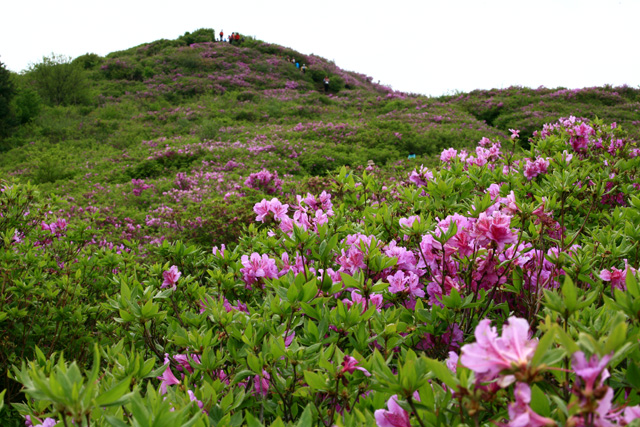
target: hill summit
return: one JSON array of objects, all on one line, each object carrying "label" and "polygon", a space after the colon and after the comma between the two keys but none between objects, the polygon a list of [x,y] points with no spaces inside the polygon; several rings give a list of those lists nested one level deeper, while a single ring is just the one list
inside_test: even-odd
[{"label": "hill summit", "polygon": [[105,56],[88,54],[72,59],[53,55],[21,75],[11,75],[14,90],[12,131],[1,140],[0,172],[14,180],[36,182],[45,193],[61,197],[61,211],[93,224],[96,242],[115,244],[124,240],[152,242],[178,238],[205,244],[233,241],[252,217],[255,202],[275,192],[293,195],[312,189],[324,189],[330,184],[329,174],[343,166],[359,169],[372,164],[390,171],[415,167],[447,148],[473,147],[481,138],[508,138],[510,129],[519,129],[524,148],[536,128],[571,114],[619,122],[633,133],[640,121],[639,90],[607,87],[575,90],[519,87],[434,98],[398,92],[373,82],[371,77],[342,69],[326,59],[248,37],[235,43],[217,42],[213,29],[201,29],[172,40],[158,40]]}]

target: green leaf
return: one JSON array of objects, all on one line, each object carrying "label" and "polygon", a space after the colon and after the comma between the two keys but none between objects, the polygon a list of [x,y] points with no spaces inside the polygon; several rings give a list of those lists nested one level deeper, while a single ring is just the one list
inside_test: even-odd
[{"label": "green leaf", "polygon": [[629,267],[627,267],[626,278],[626,285],[627,289],[632,296],[636,298],[640,298],[640,290],[638,286],[637,280],[634,274],[631,272]]},{"label": "green leaf", "polygon": [[531,360],[531,366],[537,366],[540,362],[545,354],[548,350],[552,344],[555,337],[555,332],[557,327],[552,327],[543,336],[538,343],[536,350],[532,359]]},{"label": "green leaf", "polygon": [[297,425],[297,427],[308,427],[313,425],[313,421],[311,409],[311,403],[309,403],[304,410],[301,416]]},{"label": "green leaf", "polygon": [[575,310],[577,302],[577,289],[569,275],[566,275],[565,278],[564,283],[562,287],[562,293],[564,297],[564,302],[565,306],[569,312],[569,313],[573,313]]},{"label": "green leaf", "polygon": [[562,344],[566,351],[569,356],[580,350],[580,348],[577,344],[562,328],[558,327],[556,330],[557,335],[561,344]]},{"label": "green leaf", "polygon": [[119,419],[113,416],[107,415],[105,415],[105,417],[108,423],[113,426],[116,427],[128,427],[128,424],[125,423]]},{"label": "green leaf", "polygon": [[427,366],[434,374],[437,378],[449,387],[454,390],[456,390],[458,385],[457,379],[453,375],[449,369],[442,363],[436,360],[428,358],[424,358],[425,362]]},{"label": "green leaf", "polygon": [[551,412],[549,402],[546,395],[537,385],[533,385],[531,389],[531,401],[530,406],[536,413],[545,417],[549,417]]},{"label": "green leaf", "polygon": [[257,374],[261,374],[262,372],[262,365],[258,357],[251,353],[250,353],[248,354],[247,355],[247,362],[248,366],[253,372]]},{"label": "green leaf", "polygon": [[613,327],[611,332],[605,343],[604,354],[608,354],[615,351],[626,341],[627,335],[627,324],[624,320]]},{"label": "green leaf", "polygon": [[314,372],[310,371],[304,371],[304,375],[306,383],[314,390],[327,390],[326,381],[324,377]]},{"label": "green leaf", "polygon": [[635,389],[640,389],[640,368],[637,363],[630,360],[629,363],[626,374],[626,379]]},{"label": "green leaf", "polygon": [[96,398],[96,406],[110,406],[118,404],[121,404],[121,397],[123,397],[124,393],[129,390],[129,386],[131,382],[132,376],[128,376],[107,391],[103,393]]},{"label": "green leaf", "polygon": [[250,411],[245,411],[245,416],[246,426],[249,427],[264,427],[264,425],[253,416]]}]

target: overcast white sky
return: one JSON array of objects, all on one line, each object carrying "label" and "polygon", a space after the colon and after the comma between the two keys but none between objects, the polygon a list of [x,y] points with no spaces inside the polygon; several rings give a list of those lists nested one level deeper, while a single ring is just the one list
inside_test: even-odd
[{"label": "overcast white sky", "polygon": [[640,0],[327,0],[312,3],[299,0],[190,0],[186,1],[146,0],[21,0],[4,2],[0,19],[0,59],[10,70],[18,72],[52,53],[76,57],[88,52],[103,55],[162,38],[174,39],[186,32],[202,28],[224,29],[225,35],[235,31],[296,49],[305,54],[313,53],[334,61],[340,68],[365,74],[397,90],[436,96],[452,92],[506,87],[513,85],[575,88],[608,84],[640,87]]}]

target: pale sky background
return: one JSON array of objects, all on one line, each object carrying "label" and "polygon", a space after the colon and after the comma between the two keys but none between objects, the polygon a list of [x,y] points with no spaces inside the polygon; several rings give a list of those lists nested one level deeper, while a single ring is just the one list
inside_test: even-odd
[{"label": "pale sky background", "polygon": [[304,54],[315,54],[334,61],[340,68],[365,74],[397,90],[435,96],[476,89],[506,88],[511,85],[578,88],[608,84],[640,87],[640,0],[327,0],[313,3],[302,0],[189,0],[185,1],[147,0],[16,0],[3,3],[0,19],[0,60],[11,70],[17,72],[53,53],[74,57],[90,52],[104,55],[163,38],[174,39],[188,31],[209,27],[229,34],[234,31],[295,49]]}]

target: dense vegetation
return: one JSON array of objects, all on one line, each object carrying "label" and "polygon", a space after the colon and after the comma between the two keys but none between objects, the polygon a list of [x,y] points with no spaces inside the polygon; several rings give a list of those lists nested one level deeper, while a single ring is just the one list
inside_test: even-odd
[{"label": "dense vegetation", "polygon": [[[214,30],[199,30],[174,40],[161,40],[102,57],[92,54],[73,59],[54,55],[17,76],[0,67],[0,107],[7,112],[0,124],[0,281],[0,389],[6,403],[0,414],[1,425],[35,425],[162,426],[358,425],[367,426],[533,425],[592,426],[628,425],[640,417],[640,289],[635,278],[640,261],[639,90],[630,88],[548,89],[512,88],[433,98],[395,92],[321,58],[248,38],[240,45],[214,42]],[[324,94],[323,77],[330,76],[329,92]],[[304,74],[293,62],[309,67]]]}]

